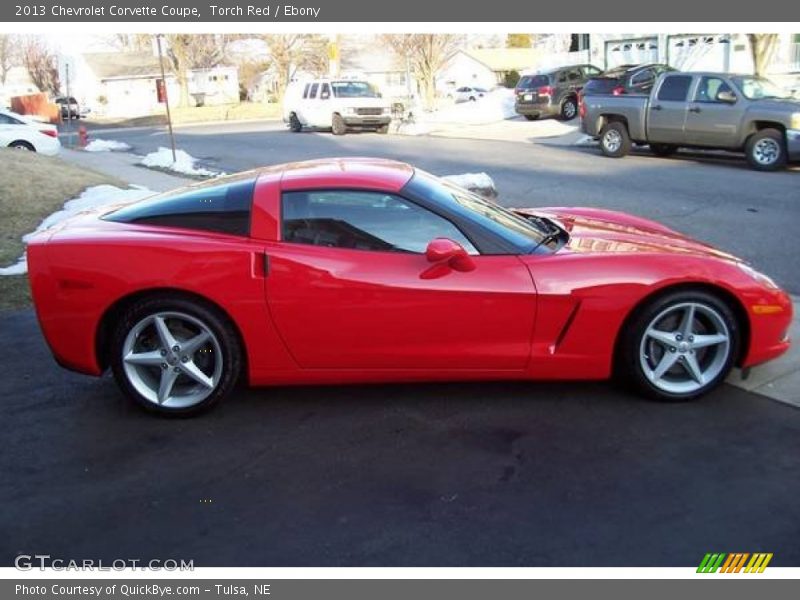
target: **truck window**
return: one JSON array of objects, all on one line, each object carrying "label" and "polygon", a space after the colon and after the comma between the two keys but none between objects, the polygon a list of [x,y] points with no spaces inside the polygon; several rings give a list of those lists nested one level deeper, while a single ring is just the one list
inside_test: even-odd
[{"label": "truck window", "polygon": [[729,85],[722,79],[718,77],[706,76],[701,78],[694,100],[696,102],[720,102],[716,99],[719,92],[726,91],[732,91]]},{"label": "truck window", "polygon": [[309,98],[312,99],[316,98],[319,85],[318,83],[314,83],[313,85],[312,83],[311,89],[309,94]]},{"label": "truck window", "polygon": [[303,95],[303,99],[307,99],[309,95],[309,91],[311,86],[311,84],[306,84],[304,88]]},{"label": "truck window", "polygon": [[324,100],[329,98],[330,96],[330,87],[328,83],[324,83],[321,90],[320,95],[320,99]]},{"label": "truck window", "polygon": [[692,80],[692,76],[680,75],[673,75],[665,78],[658,92],[658,100],[665,101],[676,101],[680,102],[686,100]]}]

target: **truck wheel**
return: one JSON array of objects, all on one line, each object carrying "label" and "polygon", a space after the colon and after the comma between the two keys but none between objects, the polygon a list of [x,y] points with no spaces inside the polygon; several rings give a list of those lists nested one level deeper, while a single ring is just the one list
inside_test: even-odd
[{"label": "truck wheel", "polygon": [[538,119],[538,115],[528,114],[524,115],[524,116],[526,120],[531,121]]},{"label": "truck wheel", "polygon": [[601,131],[600,138],[600,146],[602,151],[606,156],[614,158],[624,157],[630,152],[631,146],[631,140],[626,126],[623,122],[614,121],[605,125]]},{"label": "truck wheel", "polygon": [[752,168],[762,171],[772,171],[784,168],[787,163],[785,141],[782,132],[776,129],[768,128],[757,132],[748,139],[745,150],[748,162]]},{"label": "truck wheel", "polygon": [[302,131],[302,124],[296,114],[297,113],[291,113],[289,120],[289,127],[292,132],[298,133]]},{"label": "truck wheel", "polygon": [[572,120],[577,114],[578,109],[576,100],[573,98],[567,98],[563,103],[561,107],[560,115],[562,120]]},{"label": "truck wheel", "polygon": [[653,153],[654,154],[661,157],[667,157],[673,155],[677,151],[678,147],[674,145],[670,144],[664,144],[654,143],[650,144],[650,148]]},{"label": "truck wheel", "polygon": [[333,135],[344,135],[346,132],[346,126],[344,120],[342,116],[338,114],[334,114],[332,120],[332,131]]},{"label": "truck wheel", "polygon": [[388,125],[383,125],[377,128],[376,132],[380,134],[387,134],[389,131],[389,125],[387,124]]}]

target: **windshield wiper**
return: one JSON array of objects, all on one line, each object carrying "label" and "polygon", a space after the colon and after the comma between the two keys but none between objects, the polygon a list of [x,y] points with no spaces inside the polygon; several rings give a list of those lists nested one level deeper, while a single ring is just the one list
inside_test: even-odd
[{"label": "windshield wiper", "polygon": [[536,219],[537,223],[547,228],[546,234],[532,249],[529,253],[534,253],[540,246],[545,245],[553,241],[557,241],[566,231],[561,228],[550,220],[542,217],[530,217]]}]

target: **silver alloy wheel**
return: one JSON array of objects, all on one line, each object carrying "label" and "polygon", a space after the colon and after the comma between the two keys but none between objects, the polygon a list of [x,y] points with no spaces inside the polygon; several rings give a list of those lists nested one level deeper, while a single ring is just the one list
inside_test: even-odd
[{"label": "silver alloy wheel", "polygon": [[780,158],[781,150],[779,143],[776,140],[766,137],[759,140],[754,146],[752,151],[754,160],[759,164],[765,166],[769,166],[775,163]]},{"label": "silver alloy wheel", "polygon": [[650,321],[640,343],[640,363],[646,377],[652,385],[667,393],[676,394],[690,394],[696,392],[716,378],[726,366],[731,350],[730,332],[724,319],[715,309],[707,304],[698,302],[684,302],[668,307]]},{"label": "silver alloy wheel", "polygon": [[617,152],[620,148],[622,144],[622,137],[620,133],[615,129],[609,129],[603,137],[603,145],[609,152],[613,153]]},{"label": "silver alloy wheel", "polygon": [[564,115],[568,120],[574,118],[576,113],[576,107],[574,103],[570,101],[566,101],[564,108]]},{"label": "silver alloy wheel", "polygon": [[220,382],[223,366],[223,357],[220,344],[211,329],[196,317],[180,312],[159,312],[143,318],[130,330],[124,341],[122,349],[122,360],[124,372],[130,383],[140,395],[150,402],[168,408],[187,408],[199,404],[211,394]]}]

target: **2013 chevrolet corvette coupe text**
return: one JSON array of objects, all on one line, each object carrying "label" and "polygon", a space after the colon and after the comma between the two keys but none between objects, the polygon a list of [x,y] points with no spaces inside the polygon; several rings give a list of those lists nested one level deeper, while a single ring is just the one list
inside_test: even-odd
[{"label": "2013 chevrolet corvette coupe text", "polygon": [[279,165],[215,180],[135,203],[86,213],[35,236],[28,246],[29,274],[39,321],[57,362],[70,369],[98,376],[110,367],[123,391],[144,407],[163,414],[188,414],[203,410],[229,395],[241,375],[252,385],[401,381],[522,379],[549,380],[601,379],[616,375],[659,400],[693,399],[719,385],[734,364],[745,368],[778,356],[789,347],[790,298],[769,279],[733,256],[693,240],[655,222],[617,212],[587,208],[506,209],[408,165],[387,160],[347,158]]}]

